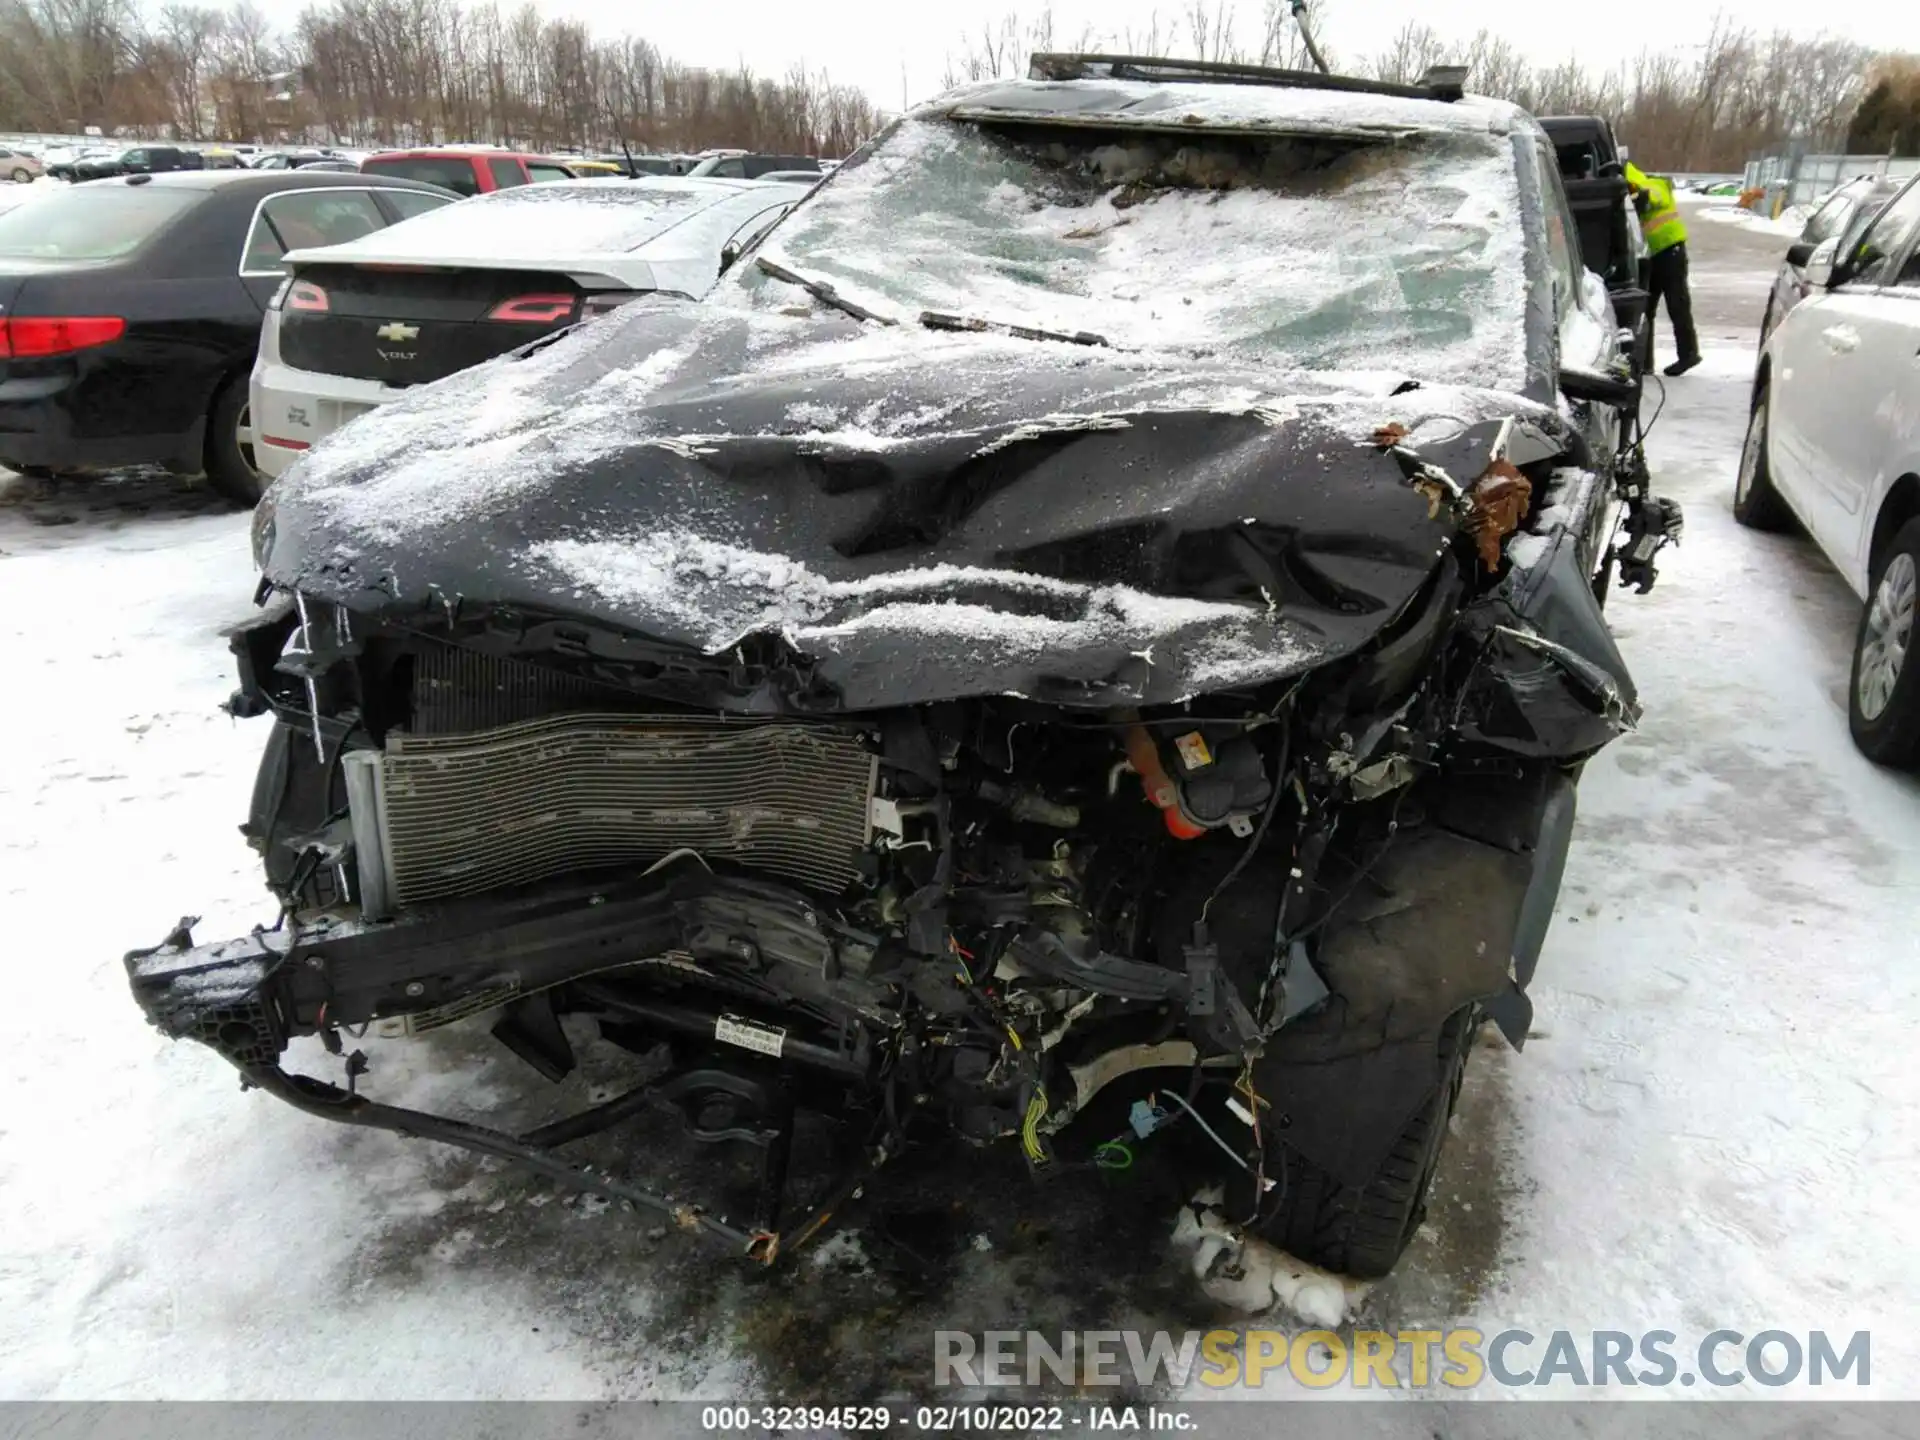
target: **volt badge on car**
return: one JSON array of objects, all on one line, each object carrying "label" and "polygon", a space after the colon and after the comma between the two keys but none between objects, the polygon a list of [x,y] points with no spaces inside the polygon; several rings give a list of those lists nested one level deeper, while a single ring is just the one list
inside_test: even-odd
[{"label": "volt badge on car", "polygon": [[383,325],[376,330],[377,338],[394,342],[403,342],[415,339],[420,335],[420,328],[401,321],[395,321]]}]

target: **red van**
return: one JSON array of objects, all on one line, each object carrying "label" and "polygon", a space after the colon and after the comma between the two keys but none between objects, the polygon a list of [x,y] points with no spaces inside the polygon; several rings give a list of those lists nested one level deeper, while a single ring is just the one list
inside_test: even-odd
[{"label": "red van", "polygon": [[368,157],[361,163],[361,171],[437,185],[465,197],[526,184],[576,178],[564,163],[550,157],[486,148],[437,147],[383,152]]}]

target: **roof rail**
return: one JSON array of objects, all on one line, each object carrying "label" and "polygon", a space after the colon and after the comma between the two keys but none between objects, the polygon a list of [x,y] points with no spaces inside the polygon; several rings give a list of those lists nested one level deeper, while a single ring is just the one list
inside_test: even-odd
[{"label": "roof rail", "polygon": [[1465,66],[1433,66],[1413,85],[1332,74],[1232,62],[1175,59],[1161,57],[1064,52],[1036,52],[1030,57],[1029,78],[1036,80],[1104,79],[1261,85],[1368,93],[1406,98],[1451,101],[1462,98],[1466,70]]}]

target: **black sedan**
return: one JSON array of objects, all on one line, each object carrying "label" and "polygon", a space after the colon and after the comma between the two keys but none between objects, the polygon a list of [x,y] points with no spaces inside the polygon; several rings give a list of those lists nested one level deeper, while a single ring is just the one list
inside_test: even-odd
[{"label": "black sedan", "polygon": [[0,467],[38,474],[71,474],[146,463],[183,473],[206,473],[218,490],[250,506],[259,491],[253,472],[247,389],[265,307],[284,278],[280,256],[291,250],[346,242],[458,198],[431,185],[379,176],[319,172],[187,171],[84,183],[0,214]]}]

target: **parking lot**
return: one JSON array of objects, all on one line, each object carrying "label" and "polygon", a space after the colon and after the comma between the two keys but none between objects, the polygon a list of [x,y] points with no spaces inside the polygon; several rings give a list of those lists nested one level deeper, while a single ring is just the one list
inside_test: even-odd
[{"label": "parking lot", "polygon": [[[649,1221],[462,1154],[324,1125],[237,1087],[214,1054],[155,1035],[128,998],[120,956],[192,913],[211,937],[272,918],[241,836],[262,727],[219,712],[234,678],[221,630],[249,611],[248,521],[190,481],[129,473],[89,484],[0,480],[0,632],[10,665],[0,785],[0,929],[9,943],[4,1031],[12,1083],[0,1153],[0,1366],[15,1397],[873,1397],[926,1385],[935,1328],[1188,1327],[1219,1318],[1168,1246],[1174,1204],[1112,1205],[1094,1176],[1066,1177],[1008,1207],[981,1203],[1030,1184],[1014,1156],[922,1162],[878,1182],[838,1236],[795,1266],[763,1275],[687,1245]],[[1591,763],[1559,910],[1535,987],[1535,1032],[1521,1055],[1485,1031],[1425,1228],[1401,1269],[1359,1300],[1357,1323],[1387,1328],[1459,1322],[1533,1329],[1872,1329],[1877,1394],[1915,1393],[1920,1259],[1903,1237],[1920,1124],[1906,1098],[1918,1016],[1920,784],[1870,766],[1848,743],[1844,690],[1858,604],[1807,542],[1738,530],[1729,514],[1761,304],[1781,240],[1731,224],[1694,224],[1694,284],[1707,361],[1668,389],[1647,446],[1659,488],[1686,506],[1687,534],[1650,598],[1608,607],[1645,702],[1645,722]],[[611,1072],[576,1075],[556,1094],[474,1033],[443,1032],[430,1042],[367,1043],[381,1095],[535,1120],[613,1082]],[[630,1133],[595,1152],[609,1162],[644,1147],[671,1176],[685,1159],[666,1136]]]}]

